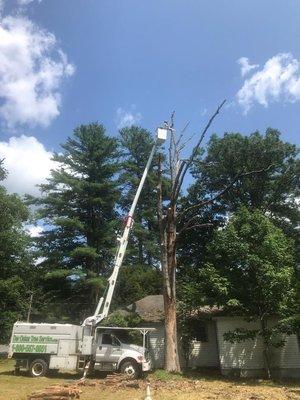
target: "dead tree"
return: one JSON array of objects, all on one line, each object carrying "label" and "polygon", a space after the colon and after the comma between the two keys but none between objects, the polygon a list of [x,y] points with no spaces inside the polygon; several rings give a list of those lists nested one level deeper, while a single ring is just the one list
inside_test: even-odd
[{"label": "dead tree", "polygon": [[183,182],[186,174],[198,153],[198,151],[209,128],[215,118],[219,113],[225,102],[223,101],[212,116],[201,134],[197,144],[193,149],[191,156],[185,161],[181,160],[181,153],[187,142],[182,144],[183,134],[188,125],[183,130],[177,140],[174,128],[174,113],[172,114],[169,126],[171,134],[169,149],[169,172],[171,180],[171,191],[169,204],[164,207],[162,193],[162,180],[161,159],[159,163],[158,184],[158,216],[160,236],[161,263],[163,272],[164,292],[165,330],[165,369],[169,371],[176,372],[180,372],[180,366],[177,341],[176,297],[176,272],[177,260],[176,255],[177,233],[177,204]]},{"label": "dead tree", "polygon": [[[181,160],[181,152],[191,138],[182,144],[183,134],[188,125],[183,129],[177,140],[174,128],[174,112],[168,125],[171,133],[171,137],[169,147],[169,159],[168,172],[171,179],[171,185],[170,198],[167,205],[163,202],[162,189],[162,175],[161,158],[159,161],[157,194],[158,192],[158,218],[160,238],[161,264],[162,268],[164,289],[163,288],[165,319],[165,370],[172,372],[180,372],[180,366],[178,350],[176,308],[176,273],[177,261],[176,254],[177,240],[179,236],[183,231],[192,229],[196,227],[204,228],[210,225],[201,223],[199,212],[200,208],[209,204],[213,203],[231,189],[240,178],[250,175],[258,174],[269,169],[272,165],[262,170],[250,171],[243,170],[237,172],[231,182],[218,193],[194,205],[188,206],[178,212],[178,200],[186,174],[198,155],[201,146],[206,134],[212,123],[219,113],[225,103],[225,99],[217,108],[215,112],[211,117],[202,132],[197,143],[193,149],[190,157],[185,160]],[[179,221],[181,227],[179,233],[177,228]]]}]

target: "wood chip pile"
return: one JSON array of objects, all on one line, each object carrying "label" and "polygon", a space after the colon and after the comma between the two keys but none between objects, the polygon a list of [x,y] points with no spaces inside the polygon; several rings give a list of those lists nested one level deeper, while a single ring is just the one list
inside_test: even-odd
[{"label": "wood chip pile", "polygon": [[129,379],[126,375],[120,374],[110,374],[112,375],[107,375],[107,377],[99,382],[100,387],[101,386],[108,387],[117,389],[124,388],[139,388],[143,386],[143,382],[140,380],[134,380],[130,378]]},{"label": "wood chip pile", "polygon": [[80,379],[69,384],[50,386],[42,390],[37,390],[27,397],[28,400],[60,400],[79,399],[82,392],[79,388],[81,386],[88,386],[109,387],[115,390],[127,388],[140,388],[145,385],[140,381],[131,379],[124,375],[120,374],[112,374],[103,379],[95,381],[95,380]]}]

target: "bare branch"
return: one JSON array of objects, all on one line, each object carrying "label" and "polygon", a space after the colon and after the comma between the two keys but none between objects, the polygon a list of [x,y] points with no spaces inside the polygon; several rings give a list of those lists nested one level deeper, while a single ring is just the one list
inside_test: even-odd
[{"label": "bare branch", "polygon": [[171,115],[170,120],[170,126],[169,124],[170,128],[172,128],[174,127],[174,120],[175,114],[175,110],[174,110]]},{"label": "bare branch", "polygon": [[275,164],[270,164],[268,167],[257,170],[249,171],[250,172],[245,172],[241,174],[241,177],[249,176],[250,175],[262,173],[262,172],[266,172],[271,169],[271,168],[275,166]]},{"label": "bare branch", "polygon": [[188,127],[190,123],[191,122],[187,122],[183,129],[181,130],[179,138],[176,143],[176,147],[177,146],[179,145],[184,133]]},{"label": "bare branch", "polygon": [[184,231],[190,230],[197,227],[200,228],[209,227],[213,226],[213,223],[204,223],[200,224],[196,224],[182,228],[178,233],[178,236]]},{"label": "bare branch", "polygon": [[170,169],[171,181],[173,182],[175,178],[174,175],[175,175],[174,166],[174,160],[173,162],[174,156],[174,149],[176,148],[175,143],[175,133],[173,128],[174,126],[175,109],[171,114],[169,122],[165,121],[165,125],[166,123],[170,129],[171,135],[170,143],[169,148],[169,165]]},{"label": "bare branch", "polygon": [[214,196],[211,198],[203,201],[197,204],[191,206],[185,209],[179,214],[178,213],[178,217],[180,217],[185,214],[189,211],[196,208],[201,207],[214,202],[216,200],[221,197],[234,185],[236,181],[242,177],[244,177],[268,171],[275,164],[271,164],[267,167],[259,170],[255,170],[247,172],[241,172],[237,173],[231,182],[222,190]]},{"label": "bare branch", "polygon": [[196,135],[196,133],[193,134],[180,146],[179,151],[183,150],[189,141],[190,142]]},{"label": "bare branch", "polygon": [[207,132],[213,121],[219,113],[224,104],[225,104],[226,100],[224,100],[218,107],[214,114],[212,115],[207,124],[202,132],[202,133],[198,142],[194,148],[190,157],[187,161],[182,163],[180,168],[176,176],[171,197],[171,203],[175,203],[179,195],[183,182],[186,173],[192,163],[205,136]]}]

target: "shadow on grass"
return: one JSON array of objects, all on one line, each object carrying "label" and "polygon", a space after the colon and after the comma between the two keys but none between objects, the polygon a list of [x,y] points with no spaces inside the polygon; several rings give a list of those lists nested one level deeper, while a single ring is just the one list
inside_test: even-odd
[{"label": "shadow on grass", "polygon": [[175,373],[170,373],[163,370],[157,370],[149,375],[154,379],[166,381],[186,379],[192,380],[213,381],[220,381],[227,382],[236,386],[259,386],[261,385],[271,387],[281,387],[283,386],[288,388],[298,386],[300,385],[300,378],[279,378],[270,380],[258,378],[250,378],[234,376],[223,376],[218,368],[203,368],[199,369],[185,369],[181,374]]},{"label": "shadow on grass", "polygon": [[[59,379],[61,380],[74,381],[82,378],[82,373],[71,372],[67,372],[63,371],[62,372],[56,371],[49,371],[45,377],[51,380],[52,379],[58,380]],[[21,377],[25,377],[35,379],[39,379],[37,378],[31,377],[28,371],[22,370],[17,374],[12,370],[6,370],[0,372],[0,376],[4,376]],[[96,371],[98,372],[89,373],[88,378],[89,379],[103,379],[107,376],[107,372]]]}]

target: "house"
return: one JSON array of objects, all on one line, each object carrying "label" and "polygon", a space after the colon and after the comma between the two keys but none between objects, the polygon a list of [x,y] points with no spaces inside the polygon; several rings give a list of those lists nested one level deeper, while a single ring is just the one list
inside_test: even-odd
[{"label": "house", "polygon": [[[219,369],[223,375],[229,375],[249,377],[259,377],[264,375],[264,364],[261,338],[257,338],[238,343],[230,343],[224,339],[224,334],[237,328],[254,329],[258,328],[258,322],[247,322],[241,317],[224,315],[218,307],[203,307],[193,316],[192,333],[193,338],[188,354],[184,357],[183,345],[179,340],[179,349],[182,362],[191,368],[210,368]],[[148,346],[155,368],[162,368],[164,363],[164,311],[162,295],[152,295],[144,298],[126,307],[124,311],[128,313],[136,313],[141,318],[143,326],[155,327],[157,331],[149,333]],[[300,377],[300,349],[297,335],[290,335],[285,338],[285,346],[272,350],[271,359],[273,374],[279,377]]]}]

